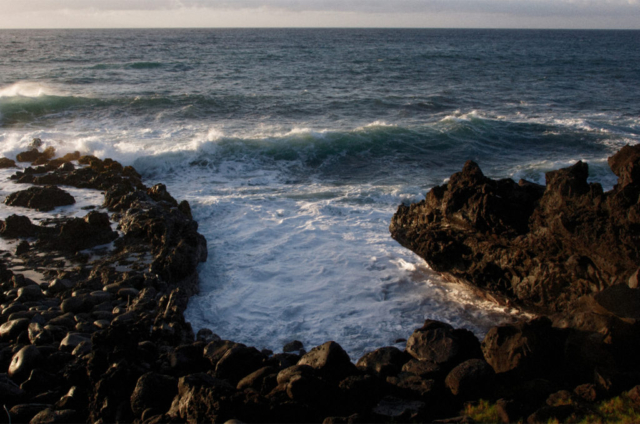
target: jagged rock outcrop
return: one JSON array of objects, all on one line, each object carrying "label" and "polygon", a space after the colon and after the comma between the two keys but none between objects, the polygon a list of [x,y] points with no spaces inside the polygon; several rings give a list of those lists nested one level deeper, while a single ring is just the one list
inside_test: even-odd
[{"label": "jagged rock outcrop", "polygon": [[390,230],[393,238],[425,259],[433,269],[457,280],[461,280],[481,289],[483,293],[499,301],[512,301],[537,311],[548,312],[568,310],[583,295],[594,294],[616,284],[627,283],[640,266],[640,145],[625,147],[609,159],[610,167],[618,177],[618,183],[611,191],[604,193],[600,184],[587,182],[588,165],[580,162],[568,168],[546,173],[546,188],[523,180],[517,183],[509,179],[493,180],[484,176],[477,164],[468,160],[461,172],[454,174],[447,184],[435,187],[428,193],[425,200],[410,206],[401,205],[391,221]]}]

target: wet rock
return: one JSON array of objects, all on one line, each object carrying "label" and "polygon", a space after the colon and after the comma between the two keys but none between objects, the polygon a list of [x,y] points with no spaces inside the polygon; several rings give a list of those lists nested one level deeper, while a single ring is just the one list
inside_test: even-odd
[{"label": "wet rock", "polygon": [[423,379],[411,373],[402,373],[402,372],[396,376],[387,377],[386,382],[393,386],[393,391],[392,393],[399,397],[403,398],[435,401],[442,397],[441,384],[432,379]]},{"label": "wet rock", "polygon": [[369,411],[373,406],[379,402],[385,392],[385,388],[381,380],[371,375],[356,375],[348,377],[340,382],[338,387],[340,391],[339,396],[346,409],[350,412],[360,412],[364,413]]},{"label": "wet rock", "polygon": [[36,286],[29,286],[18,289],[17,295],[18,295],[16,300],[23,303],[35,301],[42,299],[45,296],[39,286],[35,285]]},{"label": "wet rock", "polygon": [[74,287],[74,283],[67,279],[63,279],[55,278],[48,287],[48,291],[52,294],[56,294],[61,293]]},{"label": "wet rock", "polygon": [[18,243],[18,245],[15,251],[15,255],[18,256],[22,255],[30,250],[30,245],[27,241],[23,240]]},{"label": "wet rock", "polygon": [[168,193],[164,184],[157,184],[147,190],[147,194],[154,200],[158,202],[166,202],[172,206],[177,207],[178,205],[177,201]]},{"label": "wet rock", "polygon": [[425,412],[426,404],[423,402],[415,400],[405,400],[389,396],[384,398],[373,408],[372,412],[385,422],[402,422],[419,421]]},{"label": "wet rock", "polygon": [[203,328],[198,331],[196,335],[196,341],[200,341],[202,342],[209,343],[215,341],[219,341],[221,340],[219,336],[213,333],[211,329]]},{"label": "wet rock", "polygon": [[215,370],[215,377],[227,380],[236,385],[241,379],[262,367],[264,362],[265,358],[258,350],[252,347],[236,346],[227,351],[221,359],[217,363]]},{"label": "wet rock", "polygon": [[297,365],[308,365],[320,372],[326,378],[331,381],[340,381],[348,376],[356,373],[356,368],[351,361],[347,353],[342,349],[340,345],[332,341],[330,341],[314,348],[300,359]]},{"label": "wet rock", "polygon": [[167,412],[173,399],[178,392],[178,381],[173,377],[151,372],[145,374],[138,379],[136,386],[131,396],[131,408],[135,415],[140,417],[145,409],[151,408],[158,413],[162,413]]},{"label": "wet rock", "polygon": [[16,167],[16,165],[15,161],[4,157],[3,157],[1,158],[0,159],[0,169],[4,169],[9,168]]},{"label": "wet rock", "polygon": [[53,389],[60,383],[60,379],[54,374],[42,370],[38,368],[32,369],[27,380],[22,383],[20,387],[29,394],[40,393]]},{"label": "wet rock", "polygon": [[495,377],[495,372],[488,363],[480,359],[470,359],[456,366],[447,376],[444,383],[453,395],[469,399],[482,396],[487,396],[493,388]]},{"label": "wet rock", "polygon": [[88,296],[84,295],[77,296],[69,297],[62,301],[60,308],[64,313],[69,313],[74,314],[78,313],[87,312],[91,310],[92,305],[88,298]]},{"label": "wet rock", "polygon": [[223,340],[214,340],[206,345],[202,355],[209,361],[211,365],[215,368],[218,362],[226,353],[230,349],[237,346],[245,346],[231,341]]},{"label": "wet rock", "polygon": [[85,391],[82,390],[76,386],[72,386],[67,393],[58,400],[55,405],[55,409],[60,410],[68,409],[77,410],[81,410],[85,409],[88,404],[88,397]]},{"label": "wet rock", "polygon": [[45,404],[31,403],[29,404],[22,404],[16,405],[9,410],[10,418],[11,416],[11,422],[21,423],[19,422],[30,422],[33,417],[40,412],[53,406],[49,404]]},{"label": "wet rock", "polygon": [[173,370],[180,374],[189,374],[207,370],[208,366],[208,361],[203,357],[204,343],[201,342],[188,345],[184,345],[176,347],[170,356],[170,364]]},{"label": "wet rock", "polygon": [[92,345],[90,341],[81,341],[72,351],[72,355],[75,356],[83,356],[88,354],[92,352]]},{"label": "wet rock", "polygon": [[406,349],[408,353],[416,359],[441,365],[452,366],[457,364],[467,359],[481,357],[480,344],[473,334],[467,330],[461,329],[455,329],[448,324],[436,321],[427,320],[422,328],[415,331],[408,340]]},{"label": "wet rock", "polygon": [[416,375],[423,379],[439,379],[445,376],[445,370],[439,365],[433,362],[421,361],[415,359],[411,359],[411,360],[405,363],[400,371],[411,373]]},{"label": "wet rock", "polygon": [[30,424],[39,424],[62,423],[68,423],[77,421],[77,412],[74,410],[56,410],[49,408],[47,408],[34,416],[30,422]]},{"label": "wet rock", "polygon": [[25,393],[15,382],[11,380],[7,374],[3,373],[0,376],[0,397],[5,405],[9,406],[13,405],[25,397]]},{"label": "wet rock", "polygon": [[13,356],[8,372],[9,377],[16,381],[23,381],[28,377],[32,369],[39,365],[39,364],[42,359],[40,352],[36,346],[30,345],[24,347]]},{"label": "wet rock", "polygon": [[524,321],[513,324],[507,324],[491,328],[482,342],[482,349],[485,359],[497,373],[510,372],[524,378],[533,375],[540,375],[549,372],[559,365],[562,361],[561,345],[558,341],[557,333],[551,326],[551,321],[545,317],[528,322]]},{"label": "wet rock", "polygon": [[286,388],[287,395],[291,400],[317,408],[325,411],[336,403],[336,393],[328,383],[316,377],[310,376],[294,375],[288,382]]},{"label": "wet rock", "polygon": [[404,364],[408,361],[410,357],[395,347],[382,347],[366,354],[359,359],[356,364],[358,368],[364,371],[375,373],[383,377],[385,377],[398,374]]},{"label": "wet rock", "polygon": [[30,322],[30,320],[25,318],[18,319],[6,322],[0,326],[0,341],[7,341],[12,340],[16,338],[23,332],[27,330]]},{"label": "wet rock", "polygon": [[86,249],[111,242],[117,238],[117,233],[112,230],[107,214],[95,211],[91,211],[83,218],[72,218],[63,223],[59,228],[57,233],[54,237],[42,238],[38,242],[44,247],[50,249],[73,252]]},{"label": "wet rock", "polygon": [[60,343],[59,349],[63,351],[69,352],[73,352],[73,351],[80,343],[85,342],[91,342],[91,339],[89,335],[83,333],[79,333],[70,332],[66,336]]},{"label": "wet rock", "polygon": [[46,186],[44,187],[31,187],[28,189],[15,192],[7,196],[5,203],[10,206],[20,206],[35,209],[39,211],[49,211],[58,206],[64,206],[74,204],[76,200],[69,193],[55,186]]},{"label": "wet rock", "polygon": [[208,422],[223,421],[231,416],[224,417],[226,403],[222,401],[234,392],[234,388],[224,381],[214,378],[208,374],[200,373],[186,376],[179,379],[178,386],[178,393],[174,399],[170,409],[167,414],[171,417],[185,421],[194,422]]},{"label": "wet rock", "polygon": [[295,365],[282,370],[278,373],[277,378],[277,383],[280,385],[286,385],[294,376],[299,375],[307,377],[312,376],[316,376],[316,372],[315,369],[308,365]]},{"label": "wet rock", "polygon": [[39,346],[44,345],[51,344],[54,340],[53,333],[45,328],[42,324],[38,323],[31,322],[28,327],[28,333],[29,339],[33,345]]},{"label": "wet rock", "polygon": [[288,353],[292,352],[299,351],[304,348],[304,347],[303,343],[297,340],[294,340],[284,345],[283,350],[284,353]]},{"label": "wet rock", "polygon": [[267,379],[271,376],[276,377],[278,371],[275,367],[267,366],[259,369],[241,379],[238,383],[236,387],[239,390],[251,389],[258,392],[267,393],[275,387],[276,379]]},{"label": "wet rock", "polygon": [[390,230],[395,239],[424,258],[433,269],[457,280],[465,281],[480,289],[486,297],[502,302],[513,301],[537,311],[568,311],[580,296],[596,293],[611,285],[625,283],[638,268],[640,253],[640,236],[635,228],[640,222],[640,210],[637,202],[640,191],[637,175],[640,161],[640,146],[623,148],[608,161],[619,179],[613,190],[604,193],[600,185],[587,183],[588,166],[581,161],[568,168],[546,173],[546,187],[521,181],[518,185],[511,180],[492,180],[484,176],[475,162],[467,162],[461,172],[454,174],[446,185],[433,188],[422,202],[409,206],[400,206],[391,223]]},{"label": "wet rock", "polygon": [[40,153],[37,148],[34,148],[27,151],[19,153],[16,156],[17,161],[20,162],[33,162],[39,158],[40,157]]},{"label": "wet rock", "polygon": [[32,237],[37,234],[37,227],[32,224],[29,218],[25,216],[12,214],[6,218],[0,227],[0,236],[7,238]]}]

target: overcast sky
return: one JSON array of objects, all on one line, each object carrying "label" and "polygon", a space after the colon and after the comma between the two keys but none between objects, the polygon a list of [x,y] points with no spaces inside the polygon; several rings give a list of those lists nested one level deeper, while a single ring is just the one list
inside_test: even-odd
[{"label": "overcast sky", "polygon": [[114,28],[155,27],[396,27],[509,28],[589,28],[640,29],[640,0],[385,0],[191,0],[0,0],[0,28]]}]

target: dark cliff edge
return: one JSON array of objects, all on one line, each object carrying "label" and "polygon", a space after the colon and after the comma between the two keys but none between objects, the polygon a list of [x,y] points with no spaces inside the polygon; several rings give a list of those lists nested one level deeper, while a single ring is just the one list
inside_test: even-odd
[{"label": "dark cliff edge", "polygon": [[[275,354],[218,337],[211,328],[194,332],[183,316],[189,297],[198,291],[197,265],[207,259],[207,247],[186,201],[177,202],[161,183],[147,188],[136,171],[111,160],[73,154],[56,159],[52,148],[40,152],[36,146],[16,159],[33,164],[10,177],[26,187],[6,197],[5,203],[46,211],[75,202],[65,186],[102,190],[103,205],[79,218],[52,217],[36,226],[27,216],[12,215],[0,224],[0,237],[15,241],[15,251],[2,254],[0,265],[0,423],[105,422],[165,423],[198,422],[470,422],[464,406],[485,399],[495,404],[501,420],[535,422],[598,415],[597,402],[628,390],[625,398],[637,408],[640,403],[640,371],[635,359],[638,343],[636,319],[640,304],[636,289],[614,283],[628,280],[634,266],[628,259],[637,233],[626,235],[624,246],[605,245],[579,252],[577,263],[587,256],[595,272],[577,299],[559,283],[558,293],[570,293],[553,304],[558,310],[570,304],[574,314],[508,324],[492,328],[482,342],[467,330],[430,320],[408,337],[405,350],[385,346],[366,354],[354,364],[339,344],[329,341],[306,352],[297,341]],[[395,235],[407,245],[419,235],[421,250],[434,256],[433,268],[463,278],[484,272],[480,286],[504,297],[522,301],[505,289],[511,280],[496,270],[509,262],[480,265],[469,253],[476,245],[506,252],[509,242],[526,239],[530,222],[547,222],[547,227],[568,226],[553,209],[536,212],[544,200],[558,209],[564,201],[582,221],[565,231],[572,236],[605,238],[600,232],[588,234],[588,217],[577,209],[580,204],[597,204],[591,212],[603,227],[619,229],[625,219],[635,219],[638,209],[612,220],[602,212],[637,201],[637,160],[613,159],[621,180],[613,196],[583,182],[584,164],[565,171],[576,184],[558,181],[560,195],[547,195],[540,186],[487,180],[472,162],[448,184],[463,195],[447,193],[447,187],[435,188],[421,207],[401,208],[391,227],[407,229]],[[426,230],[410,229],[410,222],[430,225],[446,216],[447,224],[428,239]],[[587,254],[610,251],[614,263]],[[436,204],[430,216],[408,213]],[[552,230],[538,228],[539,238],[546,240]],[[1,158],[0,167],[15,167],[13,160]],[[554,253],[566,263],[558,244]],[[536,296],[524,300],[540,307]]]},{"label": "dark cliff edge", "polygon": [[[527,309],[545,313],[570,311],[582,296],[600,293],[606,288],[635,281],[640,261],[640,146],[626,146],[608,161],[619,182],[611,191],[604,193],[600,184],[587,182],[588,164],[579,162],[570,167],[546,173],[546,187],[522,180],[517,184],[512,179],[493,180],[484,176],[477,164],[470,161],[443,186],[434,187],[422,202],[408,206],[400,206],[391,223],[390,230],[393,238],[425,259],[433,269],[474,286],[502,301],[510,301]],[[632,282],[630,287],[635,288],[638,282]]]}]

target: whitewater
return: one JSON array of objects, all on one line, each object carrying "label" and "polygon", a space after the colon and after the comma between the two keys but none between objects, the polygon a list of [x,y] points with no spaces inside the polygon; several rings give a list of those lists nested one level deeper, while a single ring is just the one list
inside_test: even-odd
[{"label": "whitewater", "polygon": [[[490,178],[522,178],[544,184],[544,173],[583,160],[590,164],[590,179],[610,189],[616,181],[605,160],[621,146],[640,142],[640,35],[633,31],[320,30],[61,30],[57,31],[0,31],[0,154],[13,159],[37,137],[60,154],[76,151],[113,158],[140,171],[148,185],[163,182],[175,198],[188,201],[209,249],[209,260],[200,266],[200,294],[192,297],[185,315],[195,329],[208,327],[223,338],[279,352],[284,344],[297,338],[308,348],[332,339],[341,344],[354,359],[377,347],[399,344],[427,318],[442,320],[482,335],[494,324],[519,317],[519,311],[482,301],[462,286],[446,283],[422,260],[390,239],[388,225],[398,205],[422,200],[430,188],[443,183],[469,159],[475,160]],[[2,172],[0,198],[14,190]],[[13,212],[3,205],[0,218]],[[78,208],[60,212],[80,214]]]}]

